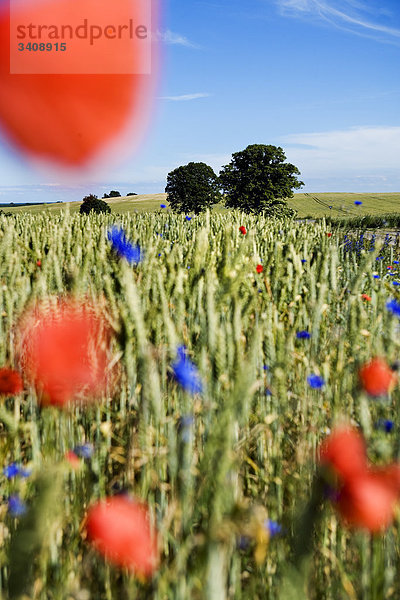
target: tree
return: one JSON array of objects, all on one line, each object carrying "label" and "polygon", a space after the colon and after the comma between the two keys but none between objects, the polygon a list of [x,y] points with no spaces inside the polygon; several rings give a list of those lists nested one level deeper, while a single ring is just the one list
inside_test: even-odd
[{"label": "tree", "polygon": [[212,168],[204,163],[197,163],[191,162],[188,164],[177,168],[169,173],[167,177],[167,184],[165,191],[168,195],[168,200],[172,209],[177,212],[193,212],[197,214],[217,203],[221,200],[218,178]]},{"label": "tree", "polygon": [[94,194],[91,194],[83,198],[83,201],[80,207],[80,214],[88,214],[92,211],[96,213],[111,213],[111,207],[107,203],[100,199]]},{"label": "tree", "polygon": [[134,196],[139,194],[136,193],[130,192],[126,195],[129,196]]},{"label": "tree", "polygon": [[266,215],[283,216],[295,216],[297,212],[286,205],[285,198],[293,197],[293,190],[301,187],[305,184],[295,177],[301,173],[293,164],[284,162],[286,157],[282,148],[271,145],[254,144],[249,146],[244,150],[233,154],[230,164],[223,167],[219,177],[221,186],[226,196],[225,206],[232,208],[237,208],[250,213],[262,213]]},{"label": "tree", "polygon": [[116,197],[121,197],[121,196],[120,192],[115,190],[111,190],[109,194],[105,193],[104,192],[103,199],[104,199]]}]

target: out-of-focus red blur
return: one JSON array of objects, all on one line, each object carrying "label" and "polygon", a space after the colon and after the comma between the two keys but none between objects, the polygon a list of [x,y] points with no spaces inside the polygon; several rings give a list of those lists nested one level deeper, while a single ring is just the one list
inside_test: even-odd
[{"label": "out-of-focus red blur", "polygon": [[102,395],[113,377],[109,371],[111,334],[108,325],[92,304],[88,303],[83,304],[73,299],[62,299],[52,306],[49,302],[44,302],[27,311],[20,320],[15,333],[17,358],[21,370],[28,383],[35,388],[40,404],[57,406],[61,408],[70,403],[92,400]]},{"label": "out-of-focus red blur", "polygon": [[[12,0],[11,13],[15,27],[10,29],[10,1],[0,2],[0,127],[10,143],[23,153],[34,158],[49,160],[54,164],[70,167],[82,166],[90,162],[129,129],[129,149],[136,147],[149,120],[157,77],[158,63],[158,46],[155,34],[158,21],[158,0],[151,0],[151,29],[148,33],[151,50],[151,64],[147,74],[138,74],[142,65],[145,73],[148,54],[142,56],[138,43],[132,56],[132,73],[127,66],[127,46],[117,40],[106,37],[104,24],[111,19],[107,35],[113,36],[119,25],[128,23],[131,16],[134,25],[139,19],[135,2],[131,0],[117,0],[111,3],[107,0]],[[102,38],[91,44],[89,40],[66,39],[67,51],[54,50],[56,42],[60,45],[61,39],[50,39],[45,29],[40,39],[17,39],[14,30],[19,23],[45,24],[51,22],[68,26],[84,22],[84,17],[90,25],[103,26]],[[14,62],[28,64],[29,69],[22,74],[10,73],[10,41],[14,44],[51,43],[53,51],[15,51]],[[82,74],[82,65],[91,52],[89,71]],[[47,60],[51,71],[40,72],[40,62]],[[32,60],[38,61],[37,73]],[[67,59],[69,64],[62,64]]]},{"label": "out-of-focus red blur", "polygon": [[158,564],[157,539],[156,534],[150,526],[148,511],[146,506],[123,495],[108,498],[91,506],[88,512],[86,520],[86,528],[88,539],[105,558],[118,566],[127,568],[131,571],[140,575],[149,576],[153,573]]}]

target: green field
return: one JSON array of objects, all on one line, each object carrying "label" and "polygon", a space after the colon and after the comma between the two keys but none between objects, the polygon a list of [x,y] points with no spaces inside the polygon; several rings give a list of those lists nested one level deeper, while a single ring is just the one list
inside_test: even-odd
[{"label": "green field", "polygon": [[[298,193],[288,201],[289,205],[297,210],[300,218],[309,216],[315,218],[326,216],[337,217],[343,217],[362,216],[366,214],[375,215],[393,213],[400,213],[400,193],[365,194],[345,193],[318,193],[302,194]],[[140,195],[133,197],[126,197],[106,199],[107,203],[111,206],[112,212],[123,214],[136,211],[141,212],[147,212],[158,210],[161,204],[166,202],[166,194],[154,194]],[[63,204],[54,204],[52,205],[40,205],[29,207],[17,207],[3,208],[4,211],[13,213],[26,212],[35,214],[40,213],[44,210],[56,215],[63,209]],[[71,213],[79,211],[80,202],[69,203]],[[354,206],[355,199],[364,203],[360,206]],[[214,211],[219,212],[224,209],[218,206]]]},{"label": "green field", "polygon": [[[349,250],[340,231],[332,233],[321,223],[306,224],[254,217],[231,211],[201,215],[190,221],[172,212],[113,215],[52,214],[60,205],[39,214],[19,214],[15,219],[0,215],[0,365],[21,369],[25,382],[22,393],[0,397],[0,457],[2,469],[15,463],[32,472],[26,477],[8,477],[0,470],[0,599],[7,600],[398,600],[400,585],[399,519],[378,535],[348,528],[334,510],[335,494],[326,487],[321,517],[317,522],[316,502],[305,520],[304,510],[310,499],[316,467],[316,448],[338,421],[349,419],[365,433],[370,463],[380,466],[399,459],[400,385],[379,399],[371,399],[358,387],[358,367],[377,354],[391,364],[400,358],[399,319],[385,307],[390,299],[400,300],[400,243],[379,245],[373,251],[369,241]],[[114,334],[108,349],[119,372],[118,382],[89,406],[74,404],[65,410],[38,405],[38,395],[24,370],[17,324],[29,305],[44,300],[49,308],[64,295],[95,303],[105,316]],[[86,510],[97,500],[124,490],[147,504],[159,537],[159,566],[147,580],[105,560],[88,542],[85,526]],[[178,347],[184,345],[198,371],[203,390],[193,395],[173,376]],[[135,265],[114,253],[106,234],[113,223],[122,224],[129,240],[142,248],[142,261]],[[72,468],[65,458],[66,452],[83,443],[93,443],[93,455]],[[27,514],[13,518],[9,506],[10,497],[17,495],[26,504]],[[149,210],[161,202],[159,196],[128,201]],[[321,389],[310,387],[310,374],[323,377]],[[379,425],[385,419],[395,423],[391,434]],[[58,352],[81,353],[81,348],[64,348],[60,341]],[[282,528],[273,537],[267,518]],[[300,331],[309,331],[310,339],[297,338]],[[124,200],[110,202],[121,210]],[[245,224],[246,236],[238,231]]]}]

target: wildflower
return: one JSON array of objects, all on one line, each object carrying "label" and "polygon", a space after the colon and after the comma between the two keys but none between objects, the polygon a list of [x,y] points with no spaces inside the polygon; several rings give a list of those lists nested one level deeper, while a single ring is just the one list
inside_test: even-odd
[{"label": "wildflower", "polygon": [[380,279],[380,276],[376,274],[374,274],[373,277],[375,279]]},{"label": "wildflower", "polygon": [[0,395],[8,395],[6,396],[14,395],[20,393],[23,389],[23,383],[20,374],[12,369],[3,366],[0,370]]},{"label": "wildflower", "polygon": [[296,337],[299,339],[308,339],[312,336],[311,335],[308,331],[304,330],[300,331],[299,330],[296,334]]},{"label": "wildflower", "polygon": [[384,470],[374,470],[370,469],[345,482],[340,492],[335,508],[348,526],[365,529],[372,533],[377,533],[386,529],[393,522],[395,509],[398,499],[398,491],[394,482],[390,481],[392,474],[389,469],[386,475]]},{"label": "wildflower", "polygon": [[41,267],[42,263],[41,264],[41,260],[38,259],[36,262],[36,265],[39,267]]},{"label": "wildflower", "polygon": [[376,425],[376,428],[384,430],[387,433],[391,433],[394,427],[394,423],[392,420],[386,419],[379,419],[379,420]]},{"label": "wildflower", "polygon": [[259,274],[263,272],[263,266],[260,264],[259,263],[256,267],[257,274],[258,272]]},{"label": "wildflower", "polygon": [[396,376],[384,360],[380,358],[375,358],[363,366],[359,371],[359,377],[361,385],[364,391],[366,391],[370,396],[377,397],[388,393],[393,386],[396,380]]},{"label": "wildflower", "polygon": [[30,476],[31,475],[31,471],[23,468],[17,465],[18,464],[14,462],[9,465],[3,469],[3,474],[9,479],[19,476],[26,478]]},{"label": "wildflower", "polygon": [[387,266],[387,269],[393,269],[393,266]]},{"label": "wildflower", "polygon": [[156,534],[150,526],[148,510],[146,506],[124,495],[118,495],[96,503],[89,508],[86,521],[87,536],[92,545],[108,560],[118,566],[126,568],[133,572],[143,576],[149,576],[154,572],[157,566],[158,559]]},{"label": "wildflower", "polygon": [[186,356],[185,346],[180,346],[177,348],[178,356],[178,360],[172,364],[173,373],[176,380],[183,388],[185,390],[193,394],[202,392],[202,385],[197,368]]},{"label": "wildflower", "polygon": [[394,283],[392,284],[396,286],[400,285],[400,282],[396,281],[391,282]]},{"label": "wildflower", "polygon": [[124,257],[130,264],[135,263],[139,263],[141,259],[141,251],[139,245],[135,246],[129,242],[126,238],[125,233],[122,228],[114,226],[108,232],[108,238],[112,245],[114,249],[120,257]]},{"label": "wildflower", "polygon": [[79,458],[75,453],[75,452],[70,450],[66,452],[64,456],[65,460],[69,463],[71,467],[75,470],[79,469],[81,466],[81,462]]},{"label": "wildflower", "polygon": [[240,226],[239,229],[239,231],[243,234],[241,235],[245,235],[247,232],[246,228],[244,226]]},{"label": "wildflower", "polygon": [[400,264],[400,262],[395,260],[393,260],[393,264]]},{"label": "wildflower", "polygon": [[366,301],[371,301],[371,297],[368,295],[364,293],[364,294],[361,295],[361,298]]},{"label": "wildflower", "polygon": [[89,443],[86,443],[82,445],[78,445],[73,448],[73,451],[78,457],[86,459],[90,459],[92,457],[94,450],[93,444]]},{"label": "wildflower", "polygon": [[354,201],[354,204],[357,206],[362,205],[362,202],[360,201]]},{"label": "wildflower", "polygon": [[184,218],[188,221],[189,221],[193,218],[188,216],[187,216]]},{"label": "wildflower", "polygon": [[14,494],[9,497],[8,504],[8,511],[12,517],[16,517],[23,516],[27,511],[27,506],[20,498],[17,494]]},{"label": "wildflower", "polygon": [[264,521],[264,525],[267,530],[268,531],[271,538],[282,533],[282,528],[278,523],[273,521],[269,519],[268,519]]},{"label": "wildflower", "polygon": [[331,467],[340,478],[344,481],[364,472],[367,467],[367,458],[364,438],[360,434],[355,428],[347,425],[343,425],[334,429],[330,435],[322,442],[318,452],[320,464]]},{"label": "wildflower", "polygon": [[305,259],[301,259],[301,261],[303,264],[307,262],[307,260]]},{"label": "wildflower", "polygon": [[326,234],[327,237],[331,237],[332,235],[333,234],[329,232],[327,233]]},{"label": "wildflower", "polygon": [[72,300],[64,300],[52,309],[44,304],[26,313],[19,325],[17,354],[25,375],[30,383],[35,387],[41,403],[45,405],[49,404],[61,407],[72,401],[79,401],[100,396],[110,378],[107,368],[109,363],[110,329],[91,304],[83,306]]},{"label": "wildflower", "polygon": [[332,209],[334,207],[330,206],[329,205],[329,209]]},{"label": "wildflower", "polygon": [[266,388],[265,393],[265,395],[269,397],[272,396],[272,393],[270,389],[268,388]]},{"label": "wildflower", "polygon": [[166,209],[166,205],[164,204],[160,204],[160,208],[164,209],[165,207]]},{"label": "wildflower", "polygon": [[311,388],[316,389],[321,389],[325,384],[323,378],[316,374],[312,374],[307,377],[307,381]]}]

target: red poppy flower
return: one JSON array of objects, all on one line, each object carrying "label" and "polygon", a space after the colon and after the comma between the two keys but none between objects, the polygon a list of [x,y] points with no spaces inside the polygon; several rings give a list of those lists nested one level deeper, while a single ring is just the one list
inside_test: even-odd
[{"label": "red poppy flower", "polygon": [[39,267],[41,267],[41,260],[38,259],[36,262],[36,265]]},{"label": "red poppy flower", "polygon": [[146,576],[152,575],[157,566],[158,558],[156,534],[150,526],[147,506],[121,495],[109,498],[92,506],[87,513],[86,528],[88,538],[94,546],[106,559],[120,567],[126,567],[131,571]]},{"label": "red poppy flower", "polygon": [[[81,165],[89,161],[125,130],[126,138],[138,142],[149,115],[149,99],[154,93],[157,70],[157,39],[149,39],[150,31],[157,31],[157,0],[152,0],[151,12],[152,24],[142,20],[143,4],[124,0],[112,3],[83,0],[56,0],[51,3],[51,11],[47,0],[33,0],[29,2],[12,2],[10,13],[9,2],[0,2],[0,120],[2,129],[11,141],[23,151],[40,158],[50,159],[68,165]],[[46,52],[17,51],[20,43],[27,45],[33,41],[52,47]],[[133,37],[127,30],[130,23],[137,23],[147,28],[147,40],[140,39],[135,29]],[[13,38],[17,23],[19,31],[24,26],[25,39]],[[64,26],[73,32],[73,37],[69,32],[64,39],[61,32]],[[32,24],[34,28],[30,39],[28,24]],[[67,51],[62,53],[63,41]]]},{"label": "red poppy flower", "polygon": [[65,458],[72,468],[75,470],[79,469],[81,465],[81,462],[78,456],[71,450],[67,452],[66,451]]},{"label": "red poppy flower", "polygon": [[393,266],[387,266],[387,269],[393,269]]},{"label": "red poppy flower", "polygon": [[322,443],[319,450],[319,459],[321,464],[331,466],[339,477],[344,481],[348,480],[365,472],[367,468],[367,463],[366,450],[364,438],[360,435],[356,429],[350,426],[341,426],[333,431]]},{"label": "red poppy flower", "polygon": [[370,470],[347,481],[339,493],[339,497],[335,505],[337,510],[340,515],[350,527],[362,528],[374,533],[384,530],[390,525],[394,517],[394,511],[398,498],[398,492],[385,476],[383,472],[377,472]]},{"label": "red poppy flower", "polygon": [[43,304],[26,314],[19,325],[17,337],[19,344],[17,351],[22,369],[28,380],[36,389],[41,403],[55,405],[61,407],[72,401],[83,400],[100,395],[107,383],[107,368],[109,361],[110,332],[104,321],[90,304],[83,306],[76,301],[64,300],[54,308]]},{"label": "red poppy flower", "polygon": [[247,231],[245,227],[244,226],[240,226],[239,229],[239,230],[244,236],[247,232]]},{"label": "red poppy flower", "polygon": [[371,297],[370,296],[366,294],[362,294],[361,297],[363,300],[367,301],[371,301]]},{"label": "red poppy flower", "polygon": [[262,273],[263,271],[263,266],[260,264],[259,263],[256,267],[257,274],[258,273]]},{"label": "red poppy flower", "polygon": [[5,367],[0,368],[0,395],[6,395],[8,396],[17,394],[23,390],[23,383],[20,374],[12,369]]},{"label": "red poppy flower", "polygon": [[362,388],[371,396],[380,396],[388,393],[396,381],[396,376],[384,360],[379,358],[374,358],[360,369],[359,373],[359,377]]},{"label": "red poppy flower", "polygon": [[332,233],[328,232],[330,233],[326,233],[327,238],[328,237],[331,237],[332,235]]}]

